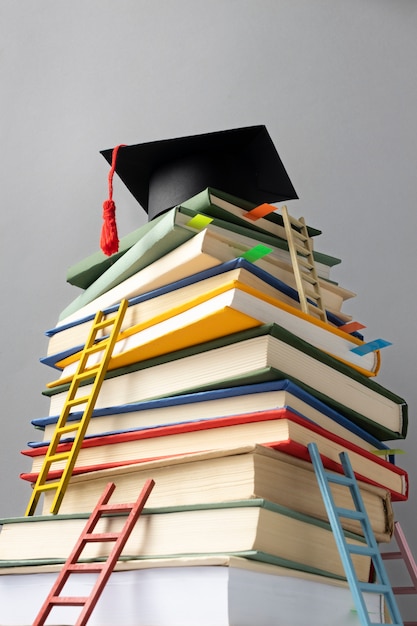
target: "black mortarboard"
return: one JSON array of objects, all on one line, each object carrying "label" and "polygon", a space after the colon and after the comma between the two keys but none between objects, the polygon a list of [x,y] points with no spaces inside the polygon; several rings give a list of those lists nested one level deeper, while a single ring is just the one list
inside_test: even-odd
[{"label": "black mortarboard", "polygon": [[254,126],[120,147],[117,154],[117,159],[113,159],[113,148],[101,152],[108,162],[114,165],[114,170],[143,208],[148,214],[150,220],[167,210],[180,204],[208,187],[215,188],[256,204],[280,202],[298,197],[268,132],[264,125]]}]

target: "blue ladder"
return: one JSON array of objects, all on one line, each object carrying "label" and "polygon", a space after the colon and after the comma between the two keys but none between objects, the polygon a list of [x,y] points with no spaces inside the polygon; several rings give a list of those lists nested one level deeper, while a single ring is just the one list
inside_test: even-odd
[{"label": "blue ladder", "polygon": [[[371,622],[363,595],[364,592],[382,594],[390,613],[392,626],[404,626],[383,562],[360,492],[347,452],[343,452],[339,455],[345,475],[327,472],[324,468],[317,445],[309,442],[308,448],[331,526],[339,551],[349,586],[353,596],[357,612],[362,626],[384,626]],[[359,581],[350,554],[357,554],[371,557],[377,582],[373,583]],[[367,546],[360,546],[349,544],[346,540],[340,518],[346,518],[360,521]],[[354,510],[337,507],[334,501],[330,483],[343,485],[349,488],[355,508]]]}]

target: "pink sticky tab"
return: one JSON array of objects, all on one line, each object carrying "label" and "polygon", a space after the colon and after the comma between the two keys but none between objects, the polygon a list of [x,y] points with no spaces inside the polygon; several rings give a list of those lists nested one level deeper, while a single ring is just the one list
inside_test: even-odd
[{"label": "pink sticky tab", "polygon": [[268,203],[264,203],[245,213],[244,212],[243,216],[254,221],[267,215],[275,211],[278,208]]}]

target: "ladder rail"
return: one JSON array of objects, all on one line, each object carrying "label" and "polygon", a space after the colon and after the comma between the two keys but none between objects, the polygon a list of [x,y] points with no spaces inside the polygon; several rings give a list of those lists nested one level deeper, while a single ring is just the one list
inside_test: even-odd
[{"label": "ladder rail", "polygon": [[[55,606],[76,606],[83,607],[74,626],[85,626],[89,619],[108,581],[132,531],[155,484],[154,479],[147,479],[136,501],[131,504],[112,505],[111,507],[106,506],[116,486],[111,482],[106,486],[77,541],[65,563],[35,619],[32,626],[43,626],[46,620]],[[113,547],[104,563],[77,563],[85,547],[91,540],[90,535],[103,515],[107,515],[110,511],[128,513],[126,520],[120,532],[116,533]],[[99,574],[88,596],[64,596],[60,595],[71,575],[84,572]]]},{"label": "ladder rail", "polygon": [[[128,306],[128,300],[122,300],[116,314],[110,318],[103,321],[104,315],[103,311],[98,311],[95,317],[74,375],[71,381],[65,402],[49,444],[42,466],[33,489],[25,515],[29,516],[34,514],[36,507],[43,492],[50,489],[47,480],[52,465],[57,462],[66,460],[60,479],[53,483],[56,485],[55,494],[51,507],[50,512],[54,514],[58,512],[70,479],[90,421],[112,355],[113,349],[119,335],[125,312]],[[78,427],[74,428],[75,434],[69,453],[57,453],[58,448],[72,408],[81,404],[85,405],[80,418],[77,423]],[[90,347],[95,344],[97,332],[108,325],[113,327],[107,339],[103,341],[103,348],[102,357],[98,367],[86,370]],[[86,376],[94,378],[90,393],[86,396],[76,397],[81,383]]]},{"label": "ladder rail", "polygon": [[[330,523],[337,545],[348,582],[362,626],[372,626],[363,595],[365,591],[383,594],[392,620],[392,624],[396,626],[404,626],[383,562],[360,492],[348,455],[345,451],[339,455],[345,476],[335,475],[326,471],[323,465],[318,448],[316,443],[312,442],[308,444],[308,449]],[[376,583],[362,583],[358,581],[353,563],[350,554],[358,551],[355,547],[348,544],[340,521],[340,515],[345,516],[349,515],[350,511],[336,507],[330,485],[331,481],[344,484],[349,488],[355,508],[352,512],[353,517],[359,512],[363,514],[361,522],[367,547],[362,552],[369,555],[378,579]]]},{"label": "ladder rail", "polygon": [[[317,274],[313,252],[313,245],[304,218],[297,219],[289,215],[286,205],[282,206],[283,221],[292,265],[301,308],[302,312],[310,314],[314,312],[321,320],[327,322],[327,318],[320,287],[319,279]],[[309,286],[305,286],[305,281]]]}]

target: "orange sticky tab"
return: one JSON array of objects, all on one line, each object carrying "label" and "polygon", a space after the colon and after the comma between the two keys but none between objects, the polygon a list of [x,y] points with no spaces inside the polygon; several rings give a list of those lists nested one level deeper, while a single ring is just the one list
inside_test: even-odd
[{"label": "orange sticky tab", "polygon": [[353,321],[345,324],[338,327],[338,329],[350,334],[359,330],[360,330],[367,327],[361,323],[357,321]]},{"label": "orange sticky tab", "polygon": [[244,212],[243,216],[254,221],[267,215],[275,211],[278,208],[268,203],[264,203],[245,213]]}]

